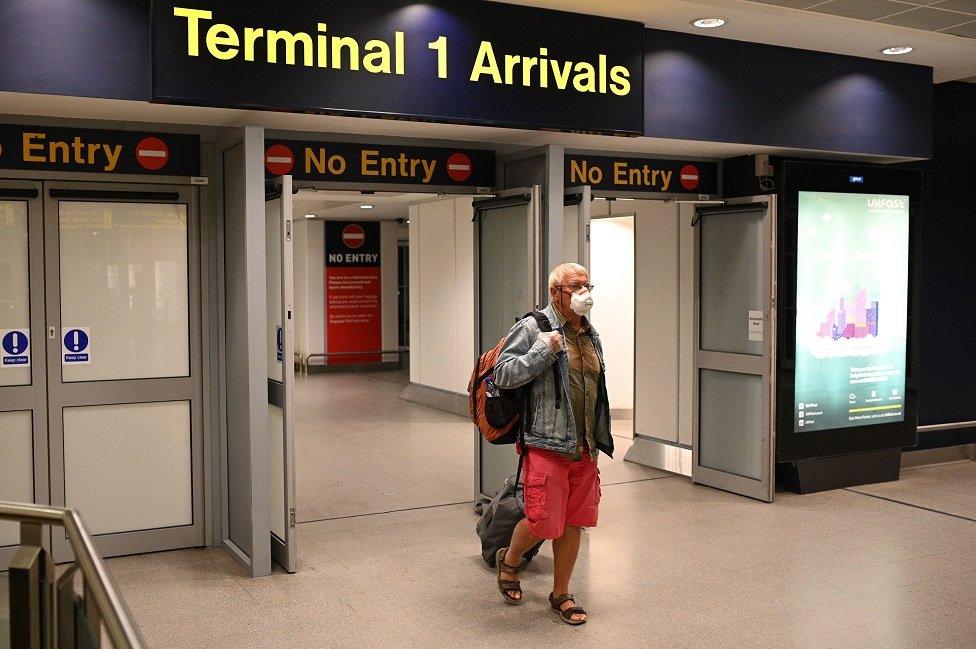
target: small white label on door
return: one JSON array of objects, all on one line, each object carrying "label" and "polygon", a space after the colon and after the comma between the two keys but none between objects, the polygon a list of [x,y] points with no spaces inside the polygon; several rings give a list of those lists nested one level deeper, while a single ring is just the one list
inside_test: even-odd
[{"label": "small white label on door", "polygon": [[91,332],[89,327],[62,327],[62,365],[86,364],[90,364],[91,360]]},{"label": "small white label on door", "polygon": [[0,368],[30,367],[30,342],[29,329],[1,329],[0,335]]},{"label": "small white label on door", "polygon": [[764,317],[762,311],[752,310],[748,310],[748,341],[763,341],[764,325]]}]

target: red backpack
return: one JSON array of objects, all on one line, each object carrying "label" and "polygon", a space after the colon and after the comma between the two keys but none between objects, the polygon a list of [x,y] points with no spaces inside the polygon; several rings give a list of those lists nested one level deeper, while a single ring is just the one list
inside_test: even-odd
[{"label": "red backpack", "polygon": [[[529,385],[509,390],[499,388],[494,384],[493,375],[496,362],[507,340],[506,336],[498,342],[495,347],[479,356],[468,384],[469,404],[469,416],[487,442],[499,445],[516,443],[523,429]],[[523,317],[534,316],[542,332],[552,331],[551,324],[546,316],[540,312],[533,312]],[[557,387],[556,392],[558,401],[560,395],[558,366],[554,364],[553,369]]]}]

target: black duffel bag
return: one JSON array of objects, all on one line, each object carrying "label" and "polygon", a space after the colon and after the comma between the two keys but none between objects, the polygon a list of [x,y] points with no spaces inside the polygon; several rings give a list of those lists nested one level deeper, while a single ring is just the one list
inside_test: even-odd
[{"label": "black duffel bag", "polygon": [[[517,481],[518,473],[506,480],[489,502],[481,502],[481,516],[476,526],[476,531],[481,541],[483,560],[493,569],[496,565],[496,556],[500,548],[509,546],[515,526],[525,517],[524,506],[523,485]],[[523,554],[523,566],[535,556],[541,548],[543,541],[539,542]]]}]

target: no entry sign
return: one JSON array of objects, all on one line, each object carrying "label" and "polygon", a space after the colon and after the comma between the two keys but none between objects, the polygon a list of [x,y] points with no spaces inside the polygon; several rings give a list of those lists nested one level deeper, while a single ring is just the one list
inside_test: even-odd
[{"label": "no entry sign", "polygon": [[358,249],[365,243],[365,232],[362,226],[358,224],[349,224],[342,230],[342,241],[345,246],[352,249]]},{"label": "no entry sign", "polygon": [[136,159],[139,164],[146,169],[152,171],[156,171],[164,167],[169,160],[169,149],[165,142],[159,138],[150,136],[142,139],[136,146]]},{"label": "no entry sign", "polygon": [[686,190],[693,190],[698,187],[700,180],[700,173],[697,167],[691,164],[687,164],[682,167],[680,171],[680,185]]},{"label": "no entry sign", "polygon": [[451,155],[447,161],[447,172],[449,177],[456,182],[464,182],[471,176],[473,168],[471,159],[463,153],[458,152]]},{"label": "no entry sign", "polygon": [[269,174],[273,176],[280,176],[289,174],[293,170],[295,159],[292,150],[287,146],[283,144],[273,144],[266,149],[265,166]]}]

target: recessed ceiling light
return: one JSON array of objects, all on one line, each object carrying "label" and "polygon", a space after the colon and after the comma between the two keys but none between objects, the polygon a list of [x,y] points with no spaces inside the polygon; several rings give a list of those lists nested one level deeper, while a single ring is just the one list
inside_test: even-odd
[{"label": "recessed ceiling light", "polygon": [[906,45],[902,45],[900,46],[894,46],[885,48],[880,50],[882,54],[887,55],[902,55],[907,54],[913,51],[913,47]]},{"label": "recessed ceiling light", "polygon": [[361,204],[360,207],[362,209],[372,209],[373,207],[373,205],[369,204]]},{"label": "recessed ceiling light", "polygon": [[710,18],[700,18],[692,21],[691,24],[697,27],[705,29],[721,27],[726,24],[726,20],[718,17],[714,17]]},{"label": "recessed ceiling light", "polygon": [[305,218],[307,219],[311,219],[315,218],[316,215],[314,214],[305,214]]}]

